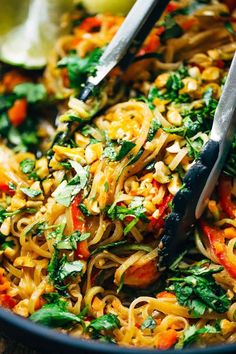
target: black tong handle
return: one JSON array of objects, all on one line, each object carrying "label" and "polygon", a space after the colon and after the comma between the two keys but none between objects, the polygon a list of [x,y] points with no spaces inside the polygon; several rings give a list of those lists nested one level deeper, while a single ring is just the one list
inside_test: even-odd
[{"label": "black tong handle", "polygon": [[184,243],[188,237],[189,231],[193,225],[196,219],[195,214],[197,204],[203,189],[216,162],[219,155],[219,142],[213,140],[209,140],[202,151],[196,163],[192,166],[183,179],[183,187],[178,191],[173,200],[173,207],[172,211],[166,219],[165,222],[165,232],[161,239],[158,250],[159,260],[159,268],[162,270],[169,266],[175,259],[184,247]]}]

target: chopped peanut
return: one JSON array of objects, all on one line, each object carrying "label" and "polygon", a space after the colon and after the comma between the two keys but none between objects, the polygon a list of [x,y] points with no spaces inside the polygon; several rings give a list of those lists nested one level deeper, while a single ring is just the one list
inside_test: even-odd
[{"label": "chopped peanut", "polygon": [[178,174],[179,173],[174,173],[172,176],[172,178],[168,185],[168,189],[171,194],[174,195],[176,194],[181,187],[182,185],[180,178]]},{"label": "chopped peanut", "polygon": [[170,74],[168,73],[164,73],[162,74],[161,74],[157,77],[155,81],[155,86],[156,84],[157,88],[161,88],[165,87],[169,77],[170,77]]},{"label": "chopped peanut", "polygon": [[102,143],[97,143],[95,144],[91,144],[86,147],[85,152],[85,157],[87,164],[90,164],[97,160],[101,157],[103,150],[103,148]]},{"label": "chopped peanut", "polygon": [[37,175],[42,179],[48,176],[49,172],[48,167],[48,161],[46,157],[43,157],[38,160],[36,160],[35,168],[37,171]]},{"label": "chopped peanut", "polygon": [[78,146],[82,148],[84,148],[89,144],[90,140],[89,138],[84,136],[81,134],[77,132],[76,134],[75,132],[75,141]]},{"label": "chopped peanut", "polygon": [[55,158],[59,161],[61,161],[65,159],[65,158],[69,158],[78,162],[85,166],[86,162],[86,161],[84,157],[84,149],[82,148],[72,148],[55,145],[53,148],[53,150],[55,153]]},{"label": "chopped peanut", "polygon": [[182,81],[184,85],[184,87],[180,90],[180,94],[185,93],[190,93],[196,91],[198,88],[198,84],[197,80],[189,77],[185,78]]},{"label": "chopped peanut", "polygon": [[212,66],[207,68],[202,72],[202,79],[206,81],[214,81],[218,79],[219,79],[220,75],[220,69],[217,67]]},{"label": "chopped peanut", "polygon": [[171,173],[168,167],[161,161],[160,161],[155,164],[155,172],[153,176],[156,181],[163,184],[164,183],[168,183],[170,181],[170,177]]},{"label": "chopped peanut", "polygon": [[182,118],[180,114],[177,109],[172,108],[170,109],[169,110],[167,114],[167,118],[170,123],[176,126],[180,126],[182,123]]}]

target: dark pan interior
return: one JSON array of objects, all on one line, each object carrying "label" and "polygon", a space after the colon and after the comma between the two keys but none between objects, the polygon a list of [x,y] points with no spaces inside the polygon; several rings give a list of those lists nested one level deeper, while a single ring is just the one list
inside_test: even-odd
[{"label": "dark pan interior", "polygon": [[[9,337],[28,345],[33,348],[40,350],[44,353],[71,354],[77,353],[78,354],[96,354],[94,353],[108,354],[112,353],[117,354],[156,354],[160,353],[171,354],[181,352],[173,350],[162,351],[145,349],[129,348],[121,347],[111,344],[105,344],[89,340],[85,340],[68,336],[57,332],[48,328],[35,324],[28,320],[15,315],[7,310],[0,308],[0,329]],[[185,354],[216,354],[223,353],[232,354],[236,353],[236,344],[226,345],[222,345],[205,348],[198,348],[188,349],[181,351]]]}]

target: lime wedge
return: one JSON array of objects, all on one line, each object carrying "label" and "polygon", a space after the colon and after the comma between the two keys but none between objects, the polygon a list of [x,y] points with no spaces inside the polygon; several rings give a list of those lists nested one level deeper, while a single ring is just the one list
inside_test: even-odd
[{"label": "lime wedge", "polygon": [[14,24],[11,19],[12,7],[15,14],[21,6],[19,6],[19,0],[2,0],[3,6],[1,2],[1,13],[4,14],[4,3],[7,10],[5,13],[5,19],[3,25],[0,26],[0,58],[2,61],[16,65],[20,65],[27,68],[38,68],[42,67],[46,64],[48,56],[54,45],[56,39],[60,33],[60,20],[63,13],[70,10],[73,6],[73,0],[20,0],[24,5],[19,17]]},{"label": "lime wedge", "polygon": [[106,13],[122,15],[126,15],[135,2],[135,0],[82,0],[82,3],[88,12],[93,13]]}]

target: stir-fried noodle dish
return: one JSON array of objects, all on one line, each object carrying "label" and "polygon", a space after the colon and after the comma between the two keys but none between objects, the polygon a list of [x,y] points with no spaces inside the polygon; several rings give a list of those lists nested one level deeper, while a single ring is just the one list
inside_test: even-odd
[{"label": "stir-fried noodle dish", "polygon": [[165,219],[172,209],[172,199],[179,189],[184,187],[183,178],[209,138],[213,118],[236,46],[236,16],[235,1],[201,0],[170,1],[164,14],[154,27],[131,65],[124,74],[116,67],[86,103],[79,101],[78,95],[87,77],[93,74],[100,56],[122,23],[124,17],[106,14],[88,15],[80,6],[65,17],[72,30],[56,42],[45,69],[34,72],[4,64],[1,68],[0,95],[0,251],[1,257],[0,280],[0,304],[16,314],[75,337],[98,340],[124,346],[146,347],[159,349],[182,348],[236,342],[236,201],[236,139],[233,144],[219,181],[202,217],[189,237],[183,252],[167,271],[158,271],[157,248],[164,231]]}]

